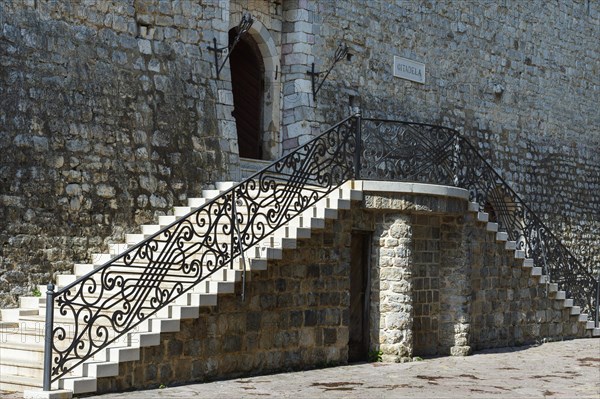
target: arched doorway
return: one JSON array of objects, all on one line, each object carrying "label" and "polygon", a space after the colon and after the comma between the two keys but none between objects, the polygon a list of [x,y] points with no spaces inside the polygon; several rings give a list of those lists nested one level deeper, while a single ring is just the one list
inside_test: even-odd
[{"label": "arched doorway", "polygon": [[[264,65],[260,51],[257,44],[249,33],[244,33],[230,56],[230,62],[234,110],[232,114],[235,118],[238,138],[239,156],[243,158],[263,159],[262,137],[264,78]],[[237,27],[229,30],[229,44],[232,45],[237,33]]]}]

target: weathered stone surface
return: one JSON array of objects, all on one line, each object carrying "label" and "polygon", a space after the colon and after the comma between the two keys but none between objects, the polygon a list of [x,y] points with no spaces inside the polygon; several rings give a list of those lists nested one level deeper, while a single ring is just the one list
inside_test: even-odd
[{"label": "weathered stone surface", "polygon": [[[4,180],[0,190],[3,235],[21,234],[19,224],[22,214],[8,199],[16,196],[21,208],[34,210],[39,217],[27,223],[49,236],[71,237],[70,224],[94,236],[109,237],[111,227],[87,224],[106,209],[113,215],[104,220],[126,229],[156,213],[164,213],[177,199],[198,194],[201,185],[236,171],[238,149],[228,64],[224,66],[220,80],[214,80],[213,54],[205,48],[214,36],[224,46],[228,30],[238,22],[242,12],[250,11],[256,20],[252,33],[265,57],[264,150],[272,159],[300,144],[360,106],[364,115],[406,119],[454,126],[468,136],[509,183],[586,265],[600,264],[600,206],[600,166],[596,151],[600,147],[598,74],[593,70],[600,57],[595,49],[599,11],[596,2],[547,4],[541,0],[526,3],[502,4],[448,2],[429,7],[412,2],[283,2],[242,2],[232,1],[189,3],[137,2],[111,10],[102,0],[64,6],[54,2],[4,2],[0,5],[1,105],[0,148],[10,148],[0,165]],[[425,62],[427,69],[425,86],[391,77],[393,54]],[[314,99],[307,71],[313,61],[318,72],[326,70],[340,41],[348,45],[352,59],[338,62]],[[159,179],[158,201],[134,204],[129,199],[144,195],[134,183],[139,175]],[[62,188],[75,182],[94,186],[72,199],[61,196]],[[8,247],[3,253],[5,269],[30,260]],[[96,186],[110,181],[117,190],[99,195]],[[52,218],[61,233],[54,232],[42,215]],[[435,204],[412,204],[425,212]],[[408,206],[404,199],[394,199],[394,207]],[[14,301],[14,297],[4,296],[0,304]],[[34,167],[46,163],[50,171]],[[66,178],[67,174],[80,174],[77,179]],[[42,258],[45,270],[52,267]],[[105,208],[105,199],[115,200]]]},{"label": "weathered stone surface", "polygon": [[[155,214],[163,214],[189,196],[198,195],[203,186],[224,175],[230,164],[218,145],[214,104],[215,89],[209,82],[207,54],[178,54],[173,50],[181,44],[196,40],[210,22],[199,13],[181,18],[171,37],[136,37],[136,11],[144,2],[107,10],[103,1],[69,4],[10,1],[0,5],[0,141],[4,153],[0,160],[0,273],[31,267],[26,279],[11,279],[10,289],[0,288],[0,306],[15,305],[17,291],[30,290],[36,284],[47,283],[51,274],[71,270],[73,262],[85,262],[91,253],[106,251],[105,241],[123,241],[123,233],[132,231],[139,222],[151,222]],[[157,15],[155,9],[143,15],[153,24],[180,15],[183,11],[178,7],[168,10],[172,15]],[[25,248],[15,246],[7,239],[20,235],[31,236],[31,244]],[[49,256],[46,248],[60,249],[60,255]],[[90,238],[76,243],[77,236]],[[146,34],[155,27],[145,25]]]},{"label": "weathered stone surface", "polygon": [[[348,304],[340,304],[339,297],[349,289],[349,267],[339,267],[349,263],[349,249],[343,243],[352,226],[349,219],[345,222],[336,222],[338,231],[331,248],[325,250],[330,256],[323,257],[314,256],[322,247],[323,233],[314,233],[311,239],[303,241],[301,249],[286,251],[283,260],[270,262],[268,271],[254,272],[246,285],[246,301],[235,295],[220,295],[217,308],[201,310],[199,319],[181,321],[181,332],[161,334],[161,347],[141,348],[140,361],[121,363],[118,378],[99,378],[98,392],[107,392],[196,381],[206,381],[245,374],[262,374],[267,372],[311,368],[326,364],[347,364],[348,322],[340,316]],[[326,231],[331,231],[334,223],[328,221]],[[338,274],[328,271],[337,265]]]}]

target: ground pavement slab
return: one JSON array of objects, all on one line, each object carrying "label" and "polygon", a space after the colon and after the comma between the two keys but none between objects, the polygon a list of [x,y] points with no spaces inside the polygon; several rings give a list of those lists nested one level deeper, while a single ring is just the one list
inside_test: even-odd
[{"label": "ground pavement slab", "polygon": [[359,364],[315,370],[268,375],[150,390],[92,396],[97,399],[197,398],[202,399],[237,398],[436,398],[585,398],[600,399],[600,339],[582,339],[569,341],[554,342],[536,346],[505,348],[481,351],[467,357],[443,357],[401,364],[379,363]]}]

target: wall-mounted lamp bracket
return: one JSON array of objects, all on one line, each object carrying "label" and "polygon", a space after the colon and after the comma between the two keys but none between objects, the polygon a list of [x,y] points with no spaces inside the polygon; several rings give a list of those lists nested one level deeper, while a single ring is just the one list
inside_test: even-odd
[{"label": "wall-mounted lamp bracket", "polygon": [[316,96],[323,84],[334,67],[337,63],[348,55],[348,48],[346,44],[340,44],[336,50],[334,56],[332,64],[326,72],[322,80],[317,85],[315,81],[319,79],[317,78],[324,72],[315,72],[315,65],[313,62],[312,65],[311,70],[307,70],[307,74],[311,75],[313,97],[313,101],[316,100]]},{"label": "wall-mounted lamp bracket", "polygon": [[[220,77],[220,73],[241,37],[244,33],[248,32],[254,21],[250,13],[245,13],[242,17],[239,24],[238,24],[236,36],[230,46],[218,47],[216,38],[213,38],[213,47],[208,46],[208,50],[214,52],[214,58],[216,74],[216,78],[219,79]],[[219,59],[222,55],[227,49],[227,55],[223,61],[219,67]]]}]

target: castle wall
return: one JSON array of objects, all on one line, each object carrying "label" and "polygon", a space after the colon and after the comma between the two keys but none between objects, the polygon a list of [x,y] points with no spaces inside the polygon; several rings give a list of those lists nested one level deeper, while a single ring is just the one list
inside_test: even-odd
[{"label": "castle wall", "polygon": [[[92,253],[105,251],[107,242],[120,241],[125,233],[195,196],[205,184],[238,175],[239,158],[228,64],[216,80],[212,37],[221,47],[244,11],[252,12],[257,22],[251,33],[269,56],[265,106],[273,116],[266,118],[264,144],[275,159],[360,107],[364,115],[442,124],[455,128],[470,138],[514,189],[588,267],[600,264],[600,130],[600,104],[599,4],[581,0],[557,3],[508,1],[504,3],[450,2],[326,1],[286,0],[282,2],[248,1],[159,2],[137,0],[115,5],[100,0],[75,3],[10,0],[0,4],[0,152],[0,306],[16,303],[16,296],[70,268],[73,262],[89,261]],[[425,85],[400,79],[392,75],[394,54],[425,63]],[[351,57],[338,62],[315,98],[308,70],[314,61],[316,71],[326,72],[339,43],[347,43]]]},{"label": "castle wall", "polygon": [[199,194],[203,184],[221,179],[228,174],[231,142],[220,134],[217,121],[218,87],[212,79],[213,69],[209,52],[199,46],[213,37],[213,21],[222,14],[215,5],[187,2],[135,2],[114,4],[100,0],[83,2],[48,2],[10,1],[0,4],[0,188],[0,306],[15,304],[16,295],[29,291],[34,285],[50,282],[54,274],[71,270],[74,262],[89,262],[91,254],[106,251],[107,242],[119,241],[138,224],[150,222],[159,214],[166,214],[175,205],[185,204],[187,198]]}]

